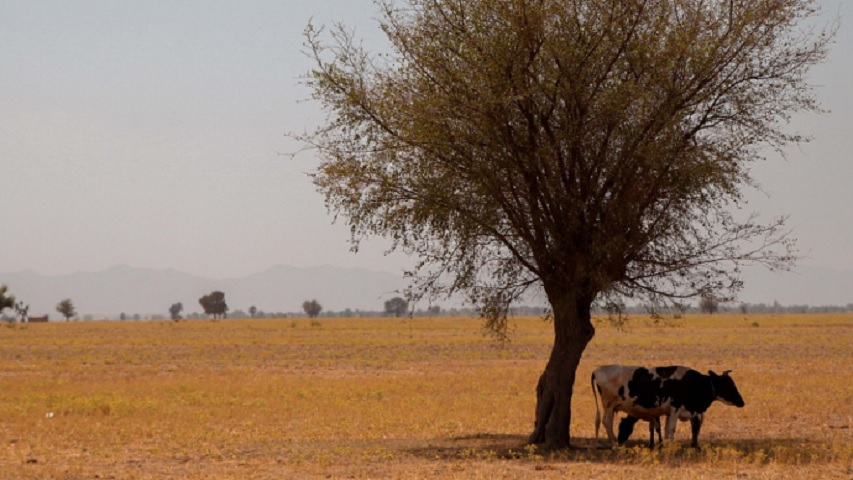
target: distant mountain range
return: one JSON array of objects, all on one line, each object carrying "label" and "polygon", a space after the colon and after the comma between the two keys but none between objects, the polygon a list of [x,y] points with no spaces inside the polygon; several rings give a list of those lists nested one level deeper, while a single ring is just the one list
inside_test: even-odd
[{"label": "distant mountain range", "polygon": [[[304,268],[277,266],[262,272],[240,278],[213,280],[169,269],[156,269],[116,266],[100,272],[80,272],[66,275],[50,276],[29,271],[14,273],[0,273],[0,284],[8,285],[10,293],[29,304],[31,315],[51,314],[51,318],[59,318],[54,306],[62,299],[71,297],[80,315],[116,318],[120,313],[147,315],[167,315],[169,306],[177,302],[183,303],[185,314],[202,311],[197,299],[214,290],[224,291],[230,310],[246,310],[253,305],[263,312],[300,312],[303,300],[317,299],[326,310],[340,311],[346,308],[375,311],[382,310],[385,302],[406,286],[402,275],[364,269],[327,266]],[[836,270],[825,268],[799,267],[791,272],[775,273],[760,269],[747,269],[744,274],[745,286],[739,301],[771,304],[776,301],[783,305],[845,305],[853,303],[853,270]]]},{"label": "distant mountain range", "polygon": [[253,305],[263,312],[299,312],[304,300],[317,299],[325,310],[339,311],[346,308],[366,310],[382,310],[385,302],[405,286],[404,277],[386,272],[325,266],[310,268],[279,266],[242,278],[213,280],[169,269],[150,269],[125,266],[116,266],[100,272],[80,272],[66,275],[50,276],[28,271],[17,273],[0,273],[0,283],[9,286],[9,292],[30,305],[30,315],[50,314],[51,318],[59,318],[54,308],[61,299],[71,298],[79,314],[116,318],[120,313],[145,315],[156,314],[167,315],[170,304],[182,302],[185,314],[202,311],[198,301],[200,297],[215,290],[224,291],[229,309],[246,311]]}]

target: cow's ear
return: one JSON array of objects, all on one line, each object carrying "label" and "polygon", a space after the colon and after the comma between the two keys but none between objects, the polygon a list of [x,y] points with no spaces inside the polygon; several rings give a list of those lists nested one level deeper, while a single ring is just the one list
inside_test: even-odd
[{"label": "cow's ear", "polygon": [[731,370],[727,370],[723,372],[723,376],[729,376],[729,374],[733,371]]},{"label": "cow's ear", "polygon": [[713,377],[717,377],[718,376],[713,370],[709,370],[709,373],[708,371],[709,376]]}]

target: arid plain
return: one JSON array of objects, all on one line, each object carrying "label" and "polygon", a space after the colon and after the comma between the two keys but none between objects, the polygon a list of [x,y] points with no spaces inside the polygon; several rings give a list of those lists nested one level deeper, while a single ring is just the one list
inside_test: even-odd
[{"label": "arid plain", "polygon": [[[549,454],[524,445],[532,427],[536,382],[550,352],[551,324],[535,318],[515,318],[511,343],[503,345],[483,336],[480,321],[472,318],[400,319],[297,319],[160,322],[63,322],[0,327],[0,479],[103,479],[454,478],[737,479],[852,478],[853,466],[853,315],[729,315],[674,318],[656,323],[646,317],[632,317],[625,332],[601,320],[579,370],[574,392],[571,450]],[[676,441],[652,452],[642,446],[646,428],[639,427],[628,447],[612,450],[593,440],[595,409],[589,383],[590,370],[603,363],[654,365],[682,364],[702,370],[731,371],[747,404],[742,410],[717,403],[710,408],[700,439],[702,451],[688,449],[689,424],[679,424]]]}]

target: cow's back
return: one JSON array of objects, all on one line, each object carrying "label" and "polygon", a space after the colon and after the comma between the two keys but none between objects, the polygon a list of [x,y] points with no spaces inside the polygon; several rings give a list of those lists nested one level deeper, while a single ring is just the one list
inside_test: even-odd
[{"label": "cow's back", "polygon": [[592,376],[595,383],[598,388],[599,394],[605,397],[619,396],[619,389],[626,384],[632,378],[635,371],[643,367],[636,366],[614,365],[604,365],[596,368],[593,372]]}]

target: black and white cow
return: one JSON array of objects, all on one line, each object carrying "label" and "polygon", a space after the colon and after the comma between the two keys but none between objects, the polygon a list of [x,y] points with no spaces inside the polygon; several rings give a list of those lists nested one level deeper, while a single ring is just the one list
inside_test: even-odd
[{"label": "black and white cow", "polygon": [[665,439],[673,439],[677,420],[690,421],[692,428],[692,446],[698,448],[698,436],[705,412],[715,400],[743,408],[744,402],[728,372],[718,375],[712,371],[707,375],[683,366],[671,366],[650,368],[633,366],[607,365],[595,368],[591,379],[593,394],[596,399],[596,416],[595,427],[597,440],[601,419],[596,394],[600,395],[604,416],[605,429],[611,442],[616,445],[619,439],[613,433],[614,412],[621,411],[633,417],[651,422],[649,431],[653,434],[655,425],[661,416],[666,416]]}]

